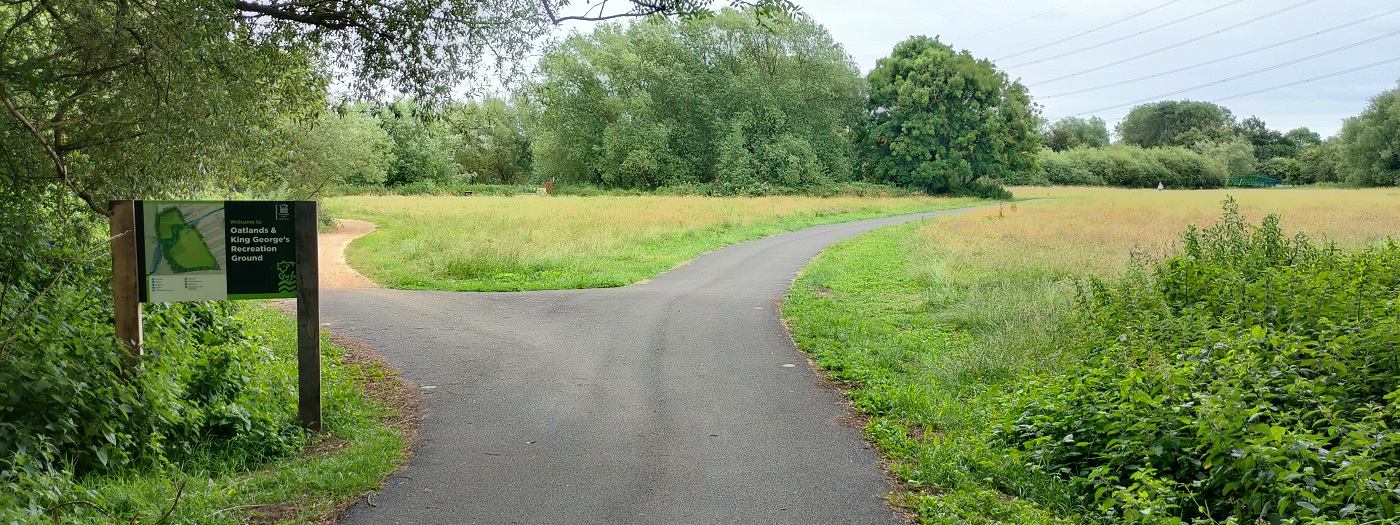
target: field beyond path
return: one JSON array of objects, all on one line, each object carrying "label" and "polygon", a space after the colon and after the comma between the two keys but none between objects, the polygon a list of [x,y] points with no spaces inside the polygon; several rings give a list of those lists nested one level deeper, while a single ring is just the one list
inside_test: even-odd
[{"label": "field beyond path", "polygon": [[405,377],[421,385],[425,412],[417,454],[403,473],[389,480],[384,492],[353,509],[343,523],[894,523],[902,520],[882,499],[891,488],[876,454],[869,448],[838,395],[824,388],[790,340],[778,317],[777,304],[802,266],[832,242],[876,228],[932,215],[920,214],[814,227],[716,250],[641,285],[611,289],[500,293],[465,293],[379,289],[326,291],[322,296],[323,315],[333,331],[363,341],[397,365]]},{"label": "field beyond path", "polygon": [[348,261],[373,281],[387,288],[464,291],[519,291],[617,287],[637,283],[717,248],[810,226],[947,209],[979,202],[973,199],[917,197],[800,197],[601,196],[593,197],[551,196],[494,197],[490,196],[357,196],[328,199],[324,209],[334,217],[372,220],[378,230],[348,248]]}]

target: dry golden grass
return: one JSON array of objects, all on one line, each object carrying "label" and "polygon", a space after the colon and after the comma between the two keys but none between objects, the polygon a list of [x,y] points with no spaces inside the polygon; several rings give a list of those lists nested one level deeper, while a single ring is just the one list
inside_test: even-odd
[{"label": "dry golden grass", "polygon": [[1230,195],[1236,199],[1244,216],[1255,223],[1270,213],[1278,215],[1286,232],[1303,232],[1315,240],[1351,247],[1377,242],[1389,236],[1400,237],[1400,188],[1360,190],[1332,189],[1242,189],[1191,191],[1167,191],[1100,188],[1013,188],[1018,198],[1053,198],[1049,201],[1025,202],[942,220],[922,228],[921,237],[932,246],[951,256],[950,263],[999,270],[1042,268],[1074,274],[1088,274],[1109,277],[1121,274],[1135,252],[1155,257],[1173,252],[1182,233],[1189,225],[1208,226],[1221,214],[1221,202]]},{"label": "dry golden grass", "polygon": [[675,232],[717,226],[746,226],[757,221],[799,213],[828,214],[887,207],[907,207],[914,203],[929,204],[933,199],[806,198],[802,197],[715,198],[687,196],[523,197],[357,196],[331,199],[327,207],[337,216],[389,219],[416,223],[419,230],[436,234],[417,240],[420,248],[458,250],[465,241],[481,249],[530,258],[557,256],[591,252]]},{"label": "dry golden grass", "polygon": [[823,222],[954,207],[975,202],[968,199],[828,197],[717,198],[691,196],[517,197],[453,197],[357,196],[329,199],[325,206],[333,216],[369,220],[380,225],[374,233],[353,243],[347,255],[350,263],[375,281],[391,287],[484,290],[568,288],[621,285],[646,278],[701,253],[728,244]]}]

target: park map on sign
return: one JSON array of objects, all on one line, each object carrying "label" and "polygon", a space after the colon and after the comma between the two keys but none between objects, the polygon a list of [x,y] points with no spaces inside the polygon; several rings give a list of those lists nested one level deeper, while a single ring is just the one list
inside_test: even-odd
[{"label": "park map on sign", "polygon": [[153,237],[146,245],[156,253],[148,253],[146,259],[151,265],[146,275],[163,275],[186,274],[194,272],[219,272],[224,265],[224,224],[222,203],[182,203],[162,206],[156,213],[153,231],[147,234]]}]

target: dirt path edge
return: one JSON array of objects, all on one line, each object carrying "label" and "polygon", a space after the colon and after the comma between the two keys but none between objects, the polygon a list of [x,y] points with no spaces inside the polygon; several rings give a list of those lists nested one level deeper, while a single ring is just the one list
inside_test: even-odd
[{"label": "dirt path edge", "polygon": [[345,250],[352,241],[373,231],[376,226],[372,222],[350,219],[336,219],[337,229],[318,235],[318,257],[320,288],[324,290],[378,288],[378,285],[348,265],[345,256]]}]

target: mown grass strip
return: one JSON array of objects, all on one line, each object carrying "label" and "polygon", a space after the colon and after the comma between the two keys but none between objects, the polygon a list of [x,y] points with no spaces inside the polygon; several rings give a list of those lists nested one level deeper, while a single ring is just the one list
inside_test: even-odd
[{"label": "mown grass strip", "polygon": [[1055,523],[1060,513],[1010,495],[1035,495],[1039,501],[1060,499],[1065,489],[1053,480],[1024,471],[989,448],[980,438],[996,407],[979,401],[1028,368],[1044,367],[1050,357],[1026,350],[1027,343],[1003,332],[1008,325],[1044,325],[1050,317],[1043,309],[1065,304],[1065,290],[1055,282],[1054,275],[1029,273],[1002,277],[968,275],[923,251],[920,232],[930,221],[881,229],[834,245],[807,267],[790,292],[782,310],[797,344],[836,380],[852,383],[849,395],[856,409],[871,415],[865,433],[891,461],[894,475],[911,491],[897,497],[896,503],[910,507],[925,523],[999,522],[1014,523]]},{"label": "mown grass strip", "polygon": [[375,221],[377,231],[353,243],[346,256],[350,264],[380,285],[394,288],[466,291],[505,291],[625,286],[654,276],[680,263],[720,247],[815,225],[974,205],[978,200],[933,198],[781,197],[734,198],[647,196],[557,197],[388,197],[360,196],[329,199],[325,206],[333,216]]}]

